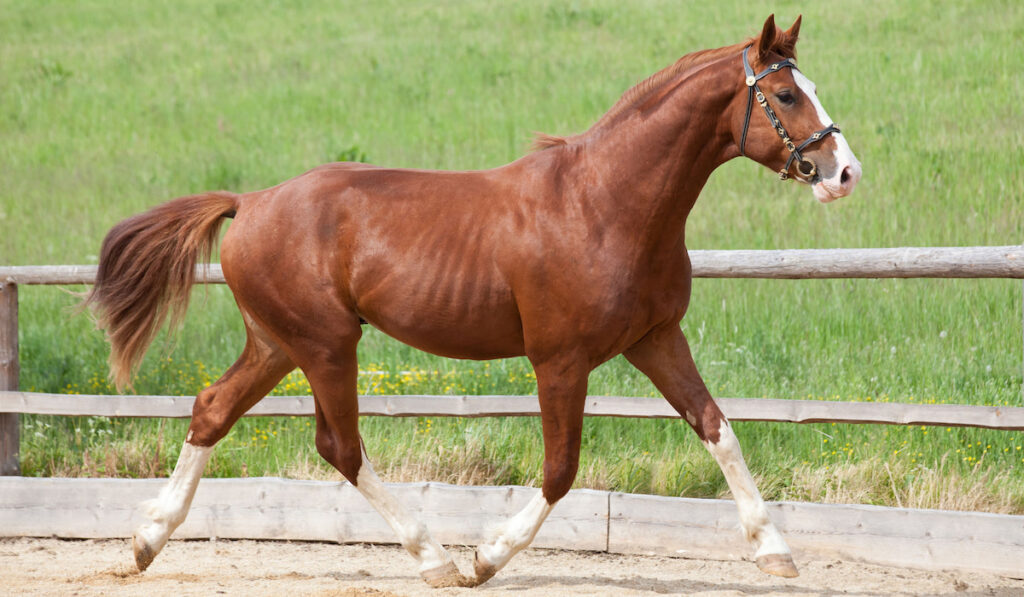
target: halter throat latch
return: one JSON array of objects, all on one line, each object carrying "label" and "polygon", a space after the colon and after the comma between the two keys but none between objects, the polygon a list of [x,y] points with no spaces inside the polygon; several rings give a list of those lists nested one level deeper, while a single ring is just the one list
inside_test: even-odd
[{"label": "halter throat latch", "polygon": [[748,98],[739,148],[740,154],[745,155],[744,149],[754,100],[761,106],[769,121],[790,154],[785,166],[779,171],[780,180],[788,180],[790,167],[796,162],[799,174],[810,182],[814,182],[819,176],[816,164],[810,159],[803,156],[801,152],[808,146],[824,139],[828,134],[841,132],[839,127],[833,123],[815,133],[798,145],[792,140],[774,111],[768,103],[764,93],[756,83],[768,75],[780,71],[785,68],[797,69],[795,62],[789,58],[771,64],[759,73],[755,74],[748,59],[748,52],[751,46],[747,46],[743,51],[742,58],[746,85],[748,89]]}]

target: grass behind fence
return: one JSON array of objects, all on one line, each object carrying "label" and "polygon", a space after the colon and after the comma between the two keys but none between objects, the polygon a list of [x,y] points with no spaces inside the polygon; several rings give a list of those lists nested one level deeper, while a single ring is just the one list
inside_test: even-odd
[{"label": "grass behind fence", "polygon": [[[854,196],[827,206],[816,204],[805,187],[777,183],[772,172],[737,159],[713,175],[688,223],[689,248],[780,248],[1018,244],[1024,237],[1022,206],[1024,79],[1019,73],[1024,6],[1016,2],[690,3],[593,1],[575,2],[435,3],[235,2],[130,3],[6,2],[0,12],[0,261],[6,264],[94,263],[103,234],[120,219],[172,197],[217,188],[243,191],[266,187],[328,160],[358,159],[391,166],[464,169],[497,166],[525,153],[533,130],[562,134],[585,130],[630,85],[691,50],[729,44],[755,33],[771,10],[787,25],[800,10],[805,14],[799,61],[864,165],[865,177]],[[707,383],[717,396],[923,401],[1021,406],[1021,286],[1013,281],[870,280],[826,281],[698,280],[684,327]],[[907,504],[933,487],[956,486],[994,509],[1024,511],[1019,433],[864,426],[738,425],[750,463],[768,496],[843,500],[852,484],[870,489],[864,501]],[[538,420],[373,420],[362,425],[370,452],[391,477],[537,483],[540,465]],[[676,422],[588,419],[580,482],[593,486],[673,494],[719,495],[724,483],[698,442]],[[28,474],[167,474],[184,434],[183,422],[25,417],[23,464]],[[44,391],[104,392],[106,346],[85,317],[67,312],[74,299],[56,288],[23,287],[21,291],[22,388]],[[199,290],[184,329],[170,348],[158,343],[143,366],[139,393],[190,394],[232,363],[242,345],[241,324],[226,288]],[[439,370],[439,376],[395,391],[531,393],[523,360],[478,364],[437,359],[370,332],[361,345],[360,362],[392,372]],[[216,453],[212,474],[329,474],[315,456],[306,419],[245,420]],[[650,384],[619,358],[593,373],[591,394],[653,395]]]}]

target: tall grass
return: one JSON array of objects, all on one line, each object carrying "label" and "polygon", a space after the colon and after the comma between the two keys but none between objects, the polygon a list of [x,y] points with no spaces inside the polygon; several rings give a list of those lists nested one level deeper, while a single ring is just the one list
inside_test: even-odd
[{"label": "tall grass", "polygon": [[[854,196],[826,207],[813,202],[806,187],[775,182],[773,173],[742,159],[728,163],[713,175],[687,225],[690,249],[1016,244],[1023,238],[1024,78],[1019,73],[1024,6],[1016,2],[702,3],[582,1],[450,2],[185,2],[173,3],[3,2],[0,15],[0,263],[94,263],[102,236],[115,222],[165,199],[210,189],[249,190],[269,186],[328,160],[355,158],[389,166],[464,169],[498,166],[523,154],[534,130],[566,134],[584,130],[633,83],[692,50],[729,44],[755,33],[770,11],[784,24],[804,12],[799,61],[864,165],[865,177]],[[1021,406],[1021,292],[1019,282],[916,280],[783,281],[697,280],[684,329],[714,395],[937,402]],[[896,427],[738,424],[752,468],[769,496],[840,500],[855,478],[871,489],[864,501],[907,504],[929,484],[983,497],[984,508],[1024,512],[1024,464],[1019,433]],[[537,420],[366,420],[362,426],[371,453],[392,478],[420,477],[538,484],[542,451]],[[719,496],[725,485],[697,441],[676,421],[588,421],[579,483],[616,489]],[[28,474],[166,475],[184,435],[184,422],[24,417],[23,467]],[[58,288],[21,289],[22,388],[104,393],[106,345],[86,317],[68,314],[75,299]],[[158,342],[145,362],[136,388],[140,393],[192,394],[230,365],[243,345],[242,325],[226,287],[199,289],[184,328],[174,344]],[[415,351],[369,330],[360,348],[360,361],[388,371],[440,372],[391,391],[533,393],[522,359],[485,364],[449,361]],[[330,475],[313,451],[308,420],[242,421],[211,462],[212,474]],[[649,382],[619,358],[594,371],[591,394],[656,395]]]}]

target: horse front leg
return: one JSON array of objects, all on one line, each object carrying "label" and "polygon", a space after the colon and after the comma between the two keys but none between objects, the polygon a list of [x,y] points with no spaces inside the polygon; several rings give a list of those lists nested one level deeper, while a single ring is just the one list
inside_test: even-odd
[{"label": "horse front leg", "polygon": [[533,363],[537,378],[545,453],[542,488],[523,509],[504,524],[493,539],[478,547],[475,558],[476,585],[486,582],[510,561],[512,557],[530,544],[556,503],[568,493],[577,473],[589,368],[575,363],[569,364],[558,362]]},{"label": "horse front leg", "polygon": [[674,408],[691,426],[720,466],[739,510],[739,519],[747,539],[755,547],[755,562],[762,571],[779,576],[795,578],[798,574],[789,547],[770,519],[764,503],[744,460],[739,443],[728,421],[715,403],[697,370],[685,337],[677,324],[673,323],[653,331],[624,353],[627,359],[650,379]]}]

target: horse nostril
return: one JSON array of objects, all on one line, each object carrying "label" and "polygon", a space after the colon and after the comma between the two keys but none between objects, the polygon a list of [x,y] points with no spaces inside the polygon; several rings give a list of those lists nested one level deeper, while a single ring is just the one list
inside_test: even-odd
[{"label": "horse nostril", "polygon": [[848,166],[843,169],[841,174],[840,181],[841,184],[845,184],[849,181],[851,177],[850,170],[852,169]]}]

